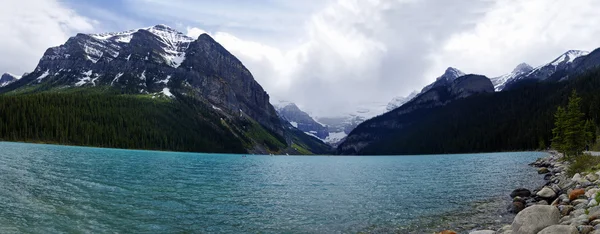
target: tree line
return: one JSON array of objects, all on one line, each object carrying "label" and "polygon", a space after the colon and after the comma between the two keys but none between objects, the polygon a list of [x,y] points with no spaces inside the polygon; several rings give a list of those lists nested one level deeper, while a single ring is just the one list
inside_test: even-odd
[{"label": "tree line", "polygon": [[35,93],[16,95],[0,95],[0,140],[9,141],[35,142],[131,149],[144,149],[178,151],[202,152],[241,153],[247,152],[241,142],[225,127],[220,122],[220,118],[210,113],[205,106],[183,95],[175,100],[154,99],[149,96],[141,96],[110,94],[60,93]]}]

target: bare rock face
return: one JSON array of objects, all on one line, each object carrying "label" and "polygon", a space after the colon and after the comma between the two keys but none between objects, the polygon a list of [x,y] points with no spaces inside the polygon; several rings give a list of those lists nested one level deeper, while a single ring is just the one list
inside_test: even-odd
[{"label": "bare rock face", "polygon": [[512,230],[514,234],[535,234],[539,232],[548,227],[555,225],[559,223],[560,215],[559,209],[553,206],[545,205],[534,205],[525,209],[518,214],[515,218],[512,224]]},{"label": "bare rock face", "polygon": [[537,233],[540,234],[579,234],[579,232],[577,228],[573,226],[567,225],[555,225],[548,227]]},{"label": "bare rock face", "polygon": [[460,98],[464,98],[475,94],[482,93],[494,93],[494,87],[491,81],[487,77],[474,75],[467,75],[469,76],[464,76],[457,79],[453,82],[450,88],[451,95],[456,99]]}]

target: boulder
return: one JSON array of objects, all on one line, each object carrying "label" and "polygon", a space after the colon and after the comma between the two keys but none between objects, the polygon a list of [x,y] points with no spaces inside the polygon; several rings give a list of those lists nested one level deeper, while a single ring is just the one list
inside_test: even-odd
[{"label": "boulder", "polygon": [[520,212],[514,219],[512,225],[512,229],[513,233],[518,234],[535,234],[545,228],[554,225],[558,224],[560,217],[560,212],[557,207],[551,206],[538,205],[534,205],[527,208]]},{"label": "boulder", "polygon": [[530,197],[531,195],[531,191],[527,189],[523,188],[518,188],[511,192],[510,196],[511,198],[520,197]]},{"label": "boulder", "polygon": [[575,227],[567,225],[554,225],[543,229],[543,230],[538,233],[539,234],[579,234],[579,231]]},{"label": "boulder", "polygon": [[580,197],[580,196],[585,195],[585,190],[583,189],[576,189],[572,191],[569,194],[569,198],[571,201],[575,200]]},{"label": "boulder", "polygon": [[589,219],[590,221],[598,219],[600,219],[600,206],[596,206],[588,209],[588,214],[590,219]]},{"label": "boulder", "polygon": [[457,234],[457,232],[450,230],[445,230],[439,233],[440,234]]},{"label": "boulder", "polygon": [[591,221],[590,224],[590,225],[595,226],[599,225],[600,223],[600,219],[595,219]]},{"label": "boulder", "polygon": [[569,205],[560,205],[559,207],[558,205],[559,211],[560,211],[562,216],[566,216],[570,214],[574,209],[574,207]]},{"label": "boulder", "polygon": [[548,187],[544,187],[536,194],[537,196],[543,199],[554,199],[552,198],[556,197],[556,193],[552,188]]},{"label": "boulder", "polygon": [[598,193],[599,191],[600,193],[600,189],[596,188],[591,188],[593,189],[589,189],[585,194],[588,198],[595,198],[595,197]]},{"label": "boulder", "polygon": [[599,179],[599,176],[597,174],[591,173],[593,174],[589,174],[585,176],[585,179],[589,181],[595,181]]},{"label": "boulder", "polygon": [[572,200],[571,204],[576,206],[580,204],[586,204],[587,206],[588,200],[586,199],[577,199],[573,201]]},{"label": "boulder", "polygon": [[469,233],[470,234],[494,234],[498,233],[496,231],[488,230],[482,230],[478,231],[474,231]]},{"label": "boulder", "polygon": [[555,192],[555,193],[559,194],[561,191],[560,187],[556,184],[551,184],[551,186],[550,186]]},{"label": "boulder", "polygon": [[581,174],[577,173],[572,177],[571,181],[572,179],[572,181],[576,181],[576,182],[581,180],[582,178]]},{"label": "boulder", "polygon": [[550,172],[550,170],[548,168],[544,167],[538,169],[538,174],[545,174]]},{"label": "boulder", "polygon": [[513,203],[509,206],[508,210],[510,213],[517,214],[523,210],[524,208],[525,210],[525,203],[520,201],[513,201]]},{"label": "boulder", "polygon": [[577,227],[578,230],[580,234],[588,234],[592,232],[593,230],[594,232],[594,227],[589,225],[581,225]]}]

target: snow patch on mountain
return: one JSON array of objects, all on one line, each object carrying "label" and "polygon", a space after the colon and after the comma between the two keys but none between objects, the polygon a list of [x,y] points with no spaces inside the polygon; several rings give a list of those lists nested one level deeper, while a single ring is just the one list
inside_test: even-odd
[{"label": "snow patch on mountain", "polygon": [[507,82],[516,78],[524,75],[530,73],[533,69],[534,68],[525,63],[521,63],[510,73],[498,77],[492,78],[490,78],[494,86],[496,92],[498,92],[502,90],[505,86]]},{"label": "snow patch on mountain", "polygon": [[168,97],[173,98],[174,96],[170,91],[170,89],[166,87],[164,88],[163,89],[161,93]]},{"label": "snow patch on mountain", "polygon": [[114,83],[114,82],[118,81],[119,78],[125,74],[123,73],[118,73],[115,77],[111,82],[111,87]]},{"label": "snow patch on mountain", "polygon": [[91,78],[93,71],[91,70],[84,72],[80,75],[83,75],[83,77],[79,78],[79,81],[74,85],[78,87],[83,85],[91,81],[93,79]]},{"label": "snow patch on mountain", "polygon": [[[185,59],[185,52],[194,39],[165,25],[156,25],[156,26],[121,32],[114,33],[94,34],[89,34],[87,35],[97,40],[96,42],[89,42],[84,45],[84,49],[90,61],[96,64],[103,55],[103,50],[108,50],[114,59],[118,56],[120,48],[119,43],[130,43],[135,33],[144,30],[156,36],[159,42],[163,44],[163,52],[161,55],[165,61],[166,64],[175,68],[179,67]],[[131,55],[127,55],[126,60],[130,59]],[[111,42],[115,43],[118,45],[111,45]],[[150,59],[147,56],[145,60]]]},{"label": "snow patch on mountain", "polygon": [[570,50],[553,61],[550,64],[554,66],[557,66],[562,63],[572,63],[575,59],[579,57],[588,55],[590,53],[586,51],[572,50]]},{"label": "snow patch on mountain", "polygon": [[410,101],[414,98],[420,93],[416,91],[414,91],[405,97],[397,97],[393,99],[390,103],[388,103],[386,110],[389,111],[391,111],[401,106]]},{"label": "snow patch on mountain", "polygon": [[35,80],[39,81],[38,82],[38,83],[40,82],[49,75],[50,75],[50,71],[49,69],[47,70]]},{"label": "snow patch on mountain", "polygon": [[324,140],[324,142],[330,144],[334,144],[338,143],[343,140],[343,139],[347,137],[347,135],[346,133],[342,131],[343,132],[330,132],[329,136]]}]

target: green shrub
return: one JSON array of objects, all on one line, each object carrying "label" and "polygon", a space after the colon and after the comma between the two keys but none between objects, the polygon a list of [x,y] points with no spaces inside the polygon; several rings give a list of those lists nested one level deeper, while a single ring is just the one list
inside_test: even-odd
[{"label": "green shrub", "polygon": [[592,156],[588,154],[582,154],[570,160],[572,162],[571,163],[567,171],[567,172],[569,176],[573,176],[574,174],[589,171],[596,170],[600,170],[600,157]]}]

